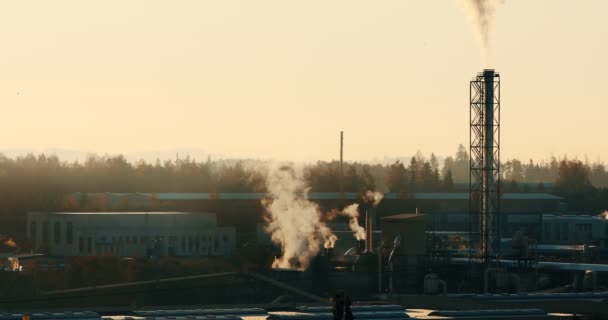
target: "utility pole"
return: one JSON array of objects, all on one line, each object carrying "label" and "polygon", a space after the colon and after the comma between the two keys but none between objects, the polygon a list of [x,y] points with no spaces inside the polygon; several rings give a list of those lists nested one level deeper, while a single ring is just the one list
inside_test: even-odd
[{"label": "utility pole", "polygon": [[343,166],[343,131],[341,131],[340,134],[340,173],[339,182],[340,194],[339,196],[341,201],[345,200],[344,199],[343,179],[344,175]]}]

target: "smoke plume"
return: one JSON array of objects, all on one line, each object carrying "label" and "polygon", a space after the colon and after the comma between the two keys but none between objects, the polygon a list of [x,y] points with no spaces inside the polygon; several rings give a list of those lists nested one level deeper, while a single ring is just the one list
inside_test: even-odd
[{"label": "smoke plume", "polygon": [[496,0],[460,0],[475,29],[476,29],[483,52],[485,66],[490,67],[492,63],[492,51],[491,34],[493,23]]},{"label": "smoke plume", "polygon": [[[360,215],[358,208],[359,208],[359,204],[353,204],[348,206],[340,213],[349,217],[349,226],[354,233],[356,240],[366,240],[366,233],[365,228],[360,225],[358,219]],[[363,196],[363,201],[366,203],[371,203],[375,207],[377,207],[383,197],[383,194],[379,192],[375,192],[368,190]]]},{"label": "smoke plume", "polygon": [[326,224],[321,221],[321,215],[318,206],[307,199],[308,189],[304,180],[302,171],[292,166],[275,167],[268,169],[266,182],[268,191],[272,200],[262,202],[267,212],[266,218],[267,222],[266,231],[271,234],[272,241],[281,247],[283,256],[276,258],[272,268],[306,269],[310,263],[312,258],[317,255],[322,245],[326,248],[333,247],[337,238]]},{"label": "smoke plume", "polygon": [[353,204],[348,206],[343,210],[343,214],[349,217],[349,225],[350,229],[354,232],[355,238],[358,240],[366,240],[366,235],[365,228],[359,225],[358,219],[360,214],[358,210],[359,204]]},{"label": "smoke plume", "polygon": [[384,196],[383,194],[379,192],[375,192],[368,190],[365,194],[364,199],[366,203],[368,203],[373,202],[373,206],[376,207],[377,207]]}]

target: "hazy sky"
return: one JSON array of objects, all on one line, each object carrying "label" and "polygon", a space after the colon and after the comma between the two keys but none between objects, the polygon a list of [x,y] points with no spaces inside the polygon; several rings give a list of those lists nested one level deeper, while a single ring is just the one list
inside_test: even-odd
[{"label": "hazy sky", "polygon": [[[369,159],[412,154],[418,151],[452,154],[459,143],[468,144],[468,82],[483,66],[478,40],[458,1],[279,0],[155,1],[0,1],[0,149],[29,148],[37,150],[60,148],[107,153],[193,148],[226,155],[299,160],[337,159],[340,129],[345,131],[346,159]],[[493,35],[494,65],[502,78],[502,157],[543,158],[564,153],[608,161],[608,18],[608,1],[507,0],[497,7]]]}]

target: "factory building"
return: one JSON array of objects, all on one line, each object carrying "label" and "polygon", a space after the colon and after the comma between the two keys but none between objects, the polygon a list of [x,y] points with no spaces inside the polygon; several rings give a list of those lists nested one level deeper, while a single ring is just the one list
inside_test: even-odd
[{"label": "factory building", "polygon": [[[64,207],[77,209],[90,208],[94,211],[106,209],[111,211],[130,210],[184,210],[189,211],[211,206],[229,206],[236,203],[259,203],[262,198],[269,196],[262,193],[113,193],[109,192],[99,193],[83,193],[78,192],[69,194],[64,197]],[[424,212],[469,212],[469,194],[464,192],[454,193],[424,193],[390,192],[385,194],[379,210],[390,215],[406,211],[412,212],[417,208]],[[543,193],[504,193],[501,198],[501,212],[505,213],[538,212],[554,212],[559,210],[562,198],[554,195]],[[310,192],[308,197],[311,201],[332,207],[340,200],[351,201],[357,201],[361,195],[353,192],[346,192],[342,194],[335,192]]]},{"label": "factory building", "polygon": [[[64,196],[65,211],[164,211],[213,212],[217,213],[217,222],[219,227],[232,227],[236,229],[237,245],[269,242],[263,230],[265,210],[260,201],[269,195],[261,193],[84,193],[77,192]],[[427,214],[432,230],[464,232],[469,230],[469,194],[464,192],[452,193],[424,193],[390,192],[385,194],[376,211],[374,225],[377,232],[381,218],[405,212],[419,212]],[[507,223],[503,224],[503,237],[510,237],[523,227],[528,234],[539,240],[542,231],[540,224],[542,214],[561,212],[560,206],[564,199],[554,195],[543,193],[503,193],[501,203],[501,215]],[[328,212],[347,203],[359,202],[361,213],[368,209],[361,199],[361,194],[352,192],[309,192],[308,199],[319,205],[323,212]]]},{"label": "factory building", "polygon": [[230,256],[236,247],[235,232],[234,227],[218,227],[215,213],[157,212],[30,212],[27,218],[27,234],[37,251],[45,252],[53,256],[93,256],[106,255],[126,257],[175,256],[187,257],[206,256]]},{"label": "factory building", "polygon": [[562,244],[594,244],[603,247],[608,247],[608,220],[603,217],[583,215],[561,215],[543,214],[542,225],[543,233],[542,237],[543,243]]}]

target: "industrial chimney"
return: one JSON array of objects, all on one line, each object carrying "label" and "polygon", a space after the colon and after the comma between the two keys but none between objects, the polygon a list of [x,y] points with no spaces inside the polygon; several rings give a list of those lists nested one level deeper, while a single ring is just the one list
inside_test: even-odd
[{"label": "industrial chimney", "polygon": [[486,69],[470,82],[470,88],[470,220],[471,242],[478,245],[485,262],[498,258],[500,247],[500,218],[499,214],[500,208],[500,177],[499,173],[500,157],[500,76],[492,69]]}]

